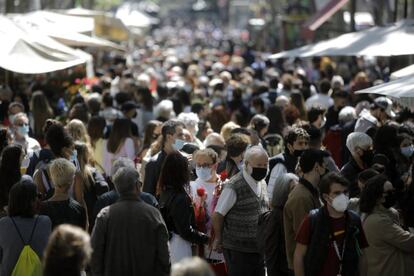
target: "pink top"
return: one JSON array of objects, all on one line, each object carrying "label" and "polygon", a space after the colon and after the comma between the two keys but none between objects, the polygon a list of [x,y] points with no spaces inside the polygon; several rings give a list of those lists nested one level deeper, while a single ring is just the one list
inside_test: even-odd
[{"label": "pink top", "polygon": [[120,149],[115,154],[108,152],[107,147],[107,140],[105,140],[103,148],[103,165],[105,172],[106,176],[111,176],[111,169],[113,162],[117,159],[121,157],[130,158],[128,159],[134,160],[135,156],[136,156],[135,147],[132,139],[131,138],[127,138],[124,142]]}]

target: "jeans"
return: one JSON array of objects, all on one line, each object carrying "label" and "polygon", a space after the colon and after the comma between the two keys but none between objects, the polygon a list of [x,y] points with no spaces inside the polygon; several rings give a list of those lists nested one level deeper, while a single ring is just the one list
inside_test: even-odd
[{"label": "jeans", "polygon": [[264,259],[262,255],[258,253],[249,253],[232,250],[228,249],[224,249],[223,251],[229,276],[264,276],[265,272]]}]

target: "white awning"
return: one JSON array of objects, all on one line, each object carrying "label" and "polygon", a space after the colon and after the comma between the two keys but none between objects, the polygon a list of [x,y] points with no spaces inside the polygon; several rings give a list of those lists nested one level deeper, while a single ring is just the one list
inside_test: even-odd
[{"label": "white awning", "polygon": [[0,16],[0,49],[0,67],[10,71],[26,74],[34,74],[50,72],[64,69],[87,62],[91,63],[92,56],[82,51],[72,49],[39,32],[35,31],[28,32],[17,25],[11,20],[4,16]]},{"label": "white awning", "polygon": [[414,76],[410,76],[404,77],[390,82],[375,86],[365,89],[357,91],[356,94],[377,94],[389,97],[396,101],[401,105],[410,108],[413,112],[414,108]]},{"label": "white awning", "polygon": [[414,22],[413,20],[404,20],[385,27],[373,27],[363,31],[344,34],[335,38],[308,45],[288,51],[285,51],[269,56],[270,59],[301,57],[326,56],[394,56],[414,54]]},{"label": "white awning", "polygon": [[[42,13],[24,14],[20,14],[12,15],[11,18],[20,28],[27,30],[27,32],[36,31],[43,33],[43,34],[51,37],[68,46],[81,47],[91,47],[106,48],[120,50],[125,50],[124,48],[117,44],[105,39],[87,35],[81,32],[76,31],[77,28],[72,29],[71,27],[65,25],[60,21],[53,22],[48,20],[48,18],[52,13],[54,19],[55,17],[54,13],[46,12],[40,12]],[[62,15],[65,19],[69,16],[57,14],[56,18]],[[80,17],[74,17],[75,22]],[[94,22],[93,17],[91,22]]]},{"label": "white awning", "polygon": [[401,69],[392,73],[390,77],[394,80],[400,78],[408,76],[414,74],[414,64],[409,66],[408,66]]}]

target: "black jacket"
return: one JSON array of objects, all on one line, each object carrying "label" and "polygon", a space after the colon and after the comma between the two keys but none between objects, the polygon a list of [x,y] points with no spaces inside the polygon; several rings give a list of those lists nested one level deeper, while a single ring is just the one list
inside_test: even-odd
[{"label": "black jacket", "polygon": [[156,195],[156,191],[158,180],[161,170],[164,161],[167,155],[167,154],[163,149],[162,151],[152,157],[145,167],[145,175],[143,187],[143,191],[147,193],[149,193],[155,196]]},{"label": "black jacket", "polygon": [[203,233],[196,230],[195,217],[192,200],[184,190],[178,191],[168,188],[162,192],[159,201],[160,210],[167,226],[169,233],[173,232],[177,234],[182,238],[192,243],[201,244],[205,244],[208,240],[208,236]]},{"label": "black jacket", "polygon": [[358,174],[363,171],[356,162],[352,156],[351,155],[350,161],[345,164],[342,168],[340,172],[350,183],[350,187],[348,187],[349,193],[350,198],[358,196],[360,192],[360,190],[358,186]]},{"label": "black jacket", "polygon": [[[310,212],[311,239],[305,256],[305,276],[314,276],[318,275],[326,259],[328,253],[330,240],[331,231],[330,218],[325,206]],[[357,237],[359,233],[360,217],[352,211],[346,211],[345,247],[343,263],[342,264],[342,271],[341,275],[346,276],[354,276],[359,275],[359,257],[361,253],[359,247]]]}]

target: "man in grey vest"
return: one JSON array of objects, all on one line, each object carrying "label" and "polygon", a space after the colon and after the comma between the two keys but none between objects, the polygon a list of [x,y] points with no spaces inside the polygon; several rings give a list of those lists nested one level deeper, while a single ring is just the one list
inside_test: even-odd
[{"label": "man in grey vest", "polygon": [[257,243],[257,231],[258,219],[260,215],[267,211],[269,207],[265,179],[268,172],[268,156],[265,150],[259,146],[253,146],[246,151],[244,157],[244,162],[242,171],[235,175],[230,180],[224,187],[217,204],[213,218],[213,225],[215,233],[215,237],[213,248],[219,252],[223,251],[229,275],[260,276],[265,275],[263,255],[260,254]]}]

